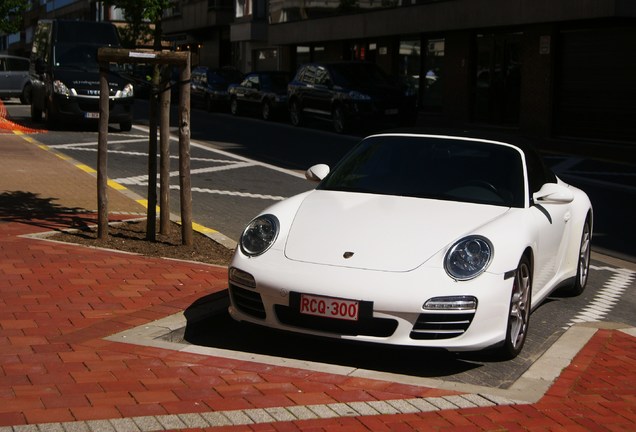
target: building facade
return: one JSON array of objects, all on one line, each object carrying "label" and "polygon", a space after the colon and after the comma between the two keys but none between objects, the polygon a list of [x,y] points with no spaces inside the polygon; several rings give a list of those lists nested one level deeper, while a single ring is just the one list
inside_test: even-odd
[{"label": "building facade", "polygon": [[554,136],[590,140],[613,140],[636,144],[636,43],[636,1],[628,0],[269,0],[268,43],[279,48],[279,56],[283,61],[281,68],[292,70],[303,62],[326,60],[365,60],[377,63],[387,72],[398,77],[418,91],[420,108],[431,125],[463,127],[472,126],[514,130],[530,136],[550,137]]},{"label": "building facade", "polygon": [[[362,60],[374,62],[415,90],[424,122],[433,126],[478,127],[516,131],[528,136],[572,138],[576,141],[609,141],[636,146],[636,36],[636,0],[175,0],[171,9],[164,11],[163,33],[174,49],[192,51],[192,66],[233,66],[244,72],[256,70],[286,70],[292,72],[301,64],[309,61]],[[98,1],[66,0],[39,0],[25,16],[25,28],[17,42],[5,43],[13,54],[28,50],[32,31],[39,18],[61,17],[94,20],[118,18],[117,12]]]}]

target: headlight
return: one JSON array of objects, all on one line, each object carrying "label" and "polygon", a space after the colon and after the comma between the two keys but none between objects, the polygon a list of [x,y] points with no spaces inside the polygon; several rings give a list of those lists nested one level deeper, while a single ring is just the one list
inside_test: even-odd
[{"label": "headlight", "polygon": [[453,278],[457,280],[468,280],[476,277],[486,270],[492,259],[494,251],[492,245],[489,240],[484,237],[478,236],[470,236],[457,241],[450,249],[447,253],[444,262],[444,266],[447,273]]},{"label": "headlight", "polygon": [[269,249],[276,239],[279,231],[279,223],[276,217],[268,214],[257,217],[248,224],[240,238],[240,246],[241,250],[245,255],[252,256],[260,255]]},{"label": "headlight", "polygon": [[61,94],[65,96],[69,96],[70,92],[67,86],[62,82],[56,79],[53,83],[53,89],[54,93]]},{"label": "headlight", "polygon": [[127,84],[126,84],[123,90],[117,92],[117,93],[115,97],[122,97],[120,98],[127,97],[133,97],[134,95],[134,89],[133,84],[129,83]]}]

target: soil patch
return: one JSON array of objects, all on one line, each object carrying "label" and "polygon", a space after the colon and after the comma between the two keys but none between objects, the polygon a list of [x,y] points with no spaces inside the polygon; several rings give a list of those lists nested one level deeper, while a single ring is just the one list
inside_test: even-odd
[{"label": "soil patch", "polygon": [[164,234],[157,233],[155,241],[146,240],[146,220],[138,220],[136,221],[128,221],[109,225],[107,240],[101,240],[97,238],[97,227],[92,227],[78,231],[64,232],[52,235],[49,239],[82,245],[125,251],[152,257],[161,257],[200,262],[227,266],[232,258],[233,251],[218,243],[212,239],[198,232],[193,233],[193,246],[182,245],[181,227],[174,223],[170,223],[168,232]]}]

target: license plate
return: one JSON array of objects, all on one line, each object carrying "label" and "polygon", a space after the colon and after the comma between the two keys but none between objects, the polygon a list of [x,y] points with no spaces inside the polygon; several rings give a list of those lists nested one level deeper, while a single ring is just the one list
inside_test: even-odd
[{"label": "license plate", "polygon": [[94,119],[98,119],[99,117],[99,112],[86,112],[85,114],[85,118]]},{"label": "license plate", "polygon": [[396,115],[400,112],[399,111],[398,109],[387,109],[386,111],[385,109],[385,114],[388,115]]},{"label": "license plate", "polygon": [[309,295],[302,294],[300,300],[300,313],[308,315],[353,321],[357,321],[359,313],[359,302],[357,301]]}]

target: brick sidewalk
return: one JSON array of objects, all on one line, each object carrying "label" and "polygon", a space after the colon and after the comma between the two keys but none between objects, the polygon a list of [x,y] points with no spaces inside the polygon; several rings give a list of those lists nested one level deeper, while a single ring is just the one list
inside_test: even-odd
[{"label": "brick sidewalk", "polygon": [[[110,341],[106,337],[183,311],[209,294],[226,289],[226,268],[146,257],[52,242],[23,235],[95,221],[95,177],[37,145],[36,137],[5,134],[0,135],[0,344],[0,406],[0,431],[135,431],[195,429],[245,431],[389,431],[431,430],[636,431],[636,338],[632,331],[599,329],[537,403],[520,403],[491,395],[383,381]],[[144,211],[140,204],[114,190],[109,194],[109,208],[116,219]]]}]

